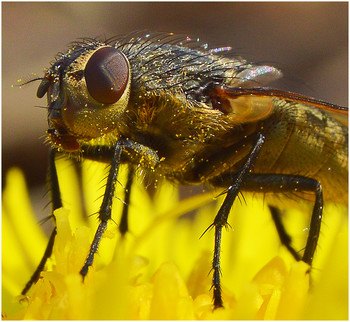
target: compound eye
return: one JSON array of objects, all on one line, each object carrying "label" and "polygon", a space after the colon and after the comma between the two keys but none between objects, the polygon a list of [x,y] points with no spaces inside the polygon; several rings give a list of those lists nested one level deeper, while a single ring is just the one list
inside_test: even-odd
[{"label": "compound eye", "polygon": [[129,76],[129,66],[126,57],[118,50],[112,47],[103,47],[95,52],[87,62],[84,73],[86,83],[89,94],[97,101],[104,104],[112,104],[118,101],[123,94],[127,87]]}]

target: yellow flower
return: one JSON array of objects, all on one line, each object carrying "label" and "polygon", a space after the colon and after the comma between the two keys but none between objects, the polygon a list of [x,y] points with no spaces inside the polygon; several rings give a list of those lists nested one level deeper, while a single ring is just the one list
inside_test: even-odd
[{"label": "yellow flower", "polygon": [[[3,194],[2,239],[2,314],[5,319],[114,319],[164,319],[348,319],[348,278],[347,219],[343,210],[332,206],[327,207],[311,278],[311,290],[309,284],[308,266],[301,262],[295,262],[288,252],[281,246],[270,215],[261,202],[247,199],[247,205],[236,202],[229,219],[232,229],[224,231],[222,245],[222,282],[224,309],[212,310],[211,277],[210,271],[214,241],[214,230],[210,230],[199,240],[200,235],[212,222],[222,198],[216,203],[212,202],[212,195],[205,193],[179,201],[177,190],[168,183],[159,188],[154,198],[150,199],[140,183],[134,184],[130,208],[130,232],[122,240],[116,224],[121,213],[122,203],[116,198],[114,202],[113,217],[103,238],[94,263],[83,283],[79,272],[83,264],[98,223],[97,216],[90,216],[86,222],[81,215],[81,205],[76,192],[78,185],[73,168],[59,161],[58,168],[63,200],[69,209],[58,209],[55,213],[58,231],[53,252],[41,277],[24,298],[18,295],[40,260],[46,245],[47,238],[41,230],[32,212],[23,177],[19,170],[13,169],[8,174],[6,187]],[[104,186],[99,179],[105,175],[105,166],[92,162],[84,162],[83,175],[86,200],[93,201],[86,204],[88,214],[96,213],[101,199],[96,198],[96,188]],[[301,212],[289,211],[286,216],[289,232],[296,237],[296,247],[302,248],[307,232],[303,230],[309,217]],[[182,215],[199,208],[194,218]],[[117,195],[123,197],[123,188],[119,185]],[[125,171],[121,172],[121,183],[125,178]]]}]

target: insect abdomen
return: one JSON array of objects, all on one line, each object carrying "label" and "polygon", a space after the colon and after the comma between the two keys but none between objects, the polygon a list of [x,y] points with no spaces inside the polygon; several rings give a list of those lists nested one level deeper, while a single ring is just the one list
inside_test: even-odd
[{"label": "insect abdomen", "polygon": [[321,110],[302,104],[276,100],[277,106],[277,110],[273,117],[265,123],[267,140],[254,168],[254,173],[275,173],[296,175],[300,175],[316,179],[319,181],[324,189],[324,194],[325,200],[347,203],[347,183],[348,173],[347,169],[348,161],[348,131],[347,127]]}]

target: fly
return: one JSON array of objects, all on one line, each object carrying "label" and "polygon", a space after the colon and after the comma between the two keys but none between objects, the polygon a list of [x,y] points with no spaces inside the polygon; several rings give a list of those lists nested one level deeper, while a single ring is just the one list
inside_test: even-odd
[{"label": "fly", "polygon": [[[281,242],[296,259],[311,265],[319,236],[322,218],[323,200],[347,204],[348,131],[347,119],[340,114],[347,115],[348,109],[290,92],[264,87],[268,82],[282,77],[282,72],[273,66],[252,64],[244,59],[229,57],[230,47],[208,49],[207,45],[185,37],[162,33],[135,33],[105,40],[87,39],[73,43],[66,53],[58,55],[41,80],[37,93],[38,98],[47,96],[48,123],[47,140],[50,144],[49,180],[53,210],[60,208],[62,204],[55,164],[55,155],[64,153],[77,160],[90,159],[110,163],[110,168],[99,216],[100,223],[80,273],[84,279],[92,264],[102,236],[111,217],[111,209],[120,165],[124,163],[130,165],[125,200],[129,201],[135,168],[140,167],[157,182],[163,178],[179,184],[201,184],[225,189],[226,197],[211,226],[215,228],[215,245],[212,265],[213,308],[223,307],[220,283],[220,252],[222,228],[227,225],[228,215],[238,193],[248,191],[265,193]],[[305,250],[302,256],[291,245],[291,239],[282,223],[279,209],[284,203],[276,202],[275,195],[283,197],[289,194],[298,195],[314,203]],[[43,259],[22,292],[26,293],[39,276],[52,252],[56,231],[56,227],[51,234]],[[119,228],[123,235],[128,231],[127,216],[128,207],[126,202]]]}]

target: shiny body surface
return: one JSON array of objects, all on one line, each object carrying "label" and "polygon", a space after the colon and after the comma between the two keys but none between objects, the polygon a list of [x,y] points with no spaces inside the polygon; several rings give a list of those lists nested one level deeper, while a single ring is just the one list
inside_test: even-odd
[{"label": "shiny body surface", "polygon": [[[269,82],[281,77],[282,73],[273,66],[251,64],[241,57],[229,57],[230,47],[208,49],[207,45],[186,37],[160,33],[143,34],[138,32],[104,41],[89,39],[74,43],[67,52],[58,56],[41,80],[37,93],[38,98],[48,95],[48,142],[51,146],[49,173],[53,210],[63,207],[55,163],[55,153],[62,153],[78,160],[85,158],[109,163],[110,167],[102,203],[98,214],[100,222],[85,262],[80,272],[83,278],[88,272],[110,218],[120,163],[126,163],[130,166],[127,187],[131,187],[135,169],[156,185],[163,179],[186,185],[202,184],[219,188],[226,188],[224,201],[210,227],[215,227],[215,244],[212,264],[213,274],[213,308],[223,307],[220,279],[220,255],[222,228],[226,226],[231,208],[239,192],[250,191],[263,194],[267,200],[281,241],[295,259],[311,265],[316,248],[322,222],[323,200],[347,204],[348,131],[347,120],[338,115],[332,118],[330,111],[347,115],[347,109],[290,92],[286,92],[263,87]],[[290,238],[282,223],[278,207],[288,207],[286,200],[299,202],[295,194],[314,203],[305,250],[302,255],[292,247]],[[39,277],[47,259],[51,254],[56,232],[55,227],[41,263],[21,294],[24,294]],[[124,206],[120,227],[122,236],[128,231],[127,216],[128,205]],[[130,200],[130,188],[125,192],[125,200]]]},{"label": "shiny body surface", "polygon": [[[273,67],[252,65],[240,57],[226,58],[230,48],[209,49],[195,41],[170,34],[151,34],[137,37],[112,39],[106,43],[90,40],[75,45],[56,62],[63,76],[60,82],[61,89],[55,102],[49,99],[49,118],[52,126],[63,133],[69,133],[63,140],[51,140],[60,150],[74,150],[73,155],[96,159],[108,159],[119,137],[128,138],[140,144],[153,153],[145,153],[131,149],[124,151],[124,159],[149,171],[157,180],[162,177],[183,184],[205,184],[228,187],[226,177],[238,170],[254,143],[256,133],[260,131],[266,136],[266,142],[253,168],[253,173],[301,175],[317,179],[323,187],[325,200],[345,203],[347,199],[348,128],[326,112],[312,106],[279,98],[252,95],[230,99],[228,104],[214,102],[205,86],[214,83],[226,87],[241,87],[246,88],[260,86],[271,80],[281,77],[281,72]],[[83,69],[90,56],[100,48],[111,45],[124,53],[130,63],[131,83],[124,105],[119,101],[115,104],[105,106],[93,100],[88,93],[83,79],[77,81],[76,74]],[[334,191],[332,187],[344,187],[339,191]],[[71,141],[75,142],[71,149]],[[218,98],[224,99],[225,94]]]}]

